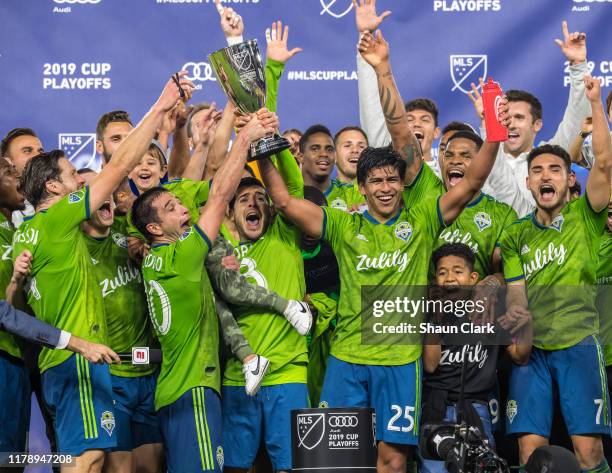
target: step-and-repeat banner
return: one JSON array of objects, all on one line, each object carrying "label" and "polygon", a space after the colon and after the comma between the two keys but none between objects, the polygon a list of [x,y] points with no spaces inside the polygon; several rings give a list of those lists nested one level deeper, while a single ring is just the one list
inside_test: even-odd
[{"label": "step-and-repeat banner", "polygon": [[[226,101],[206,59],[208,54],[226,45],[213,0],[1,0],[0,5],[0,134],[16,126],[31,127],[39,134],[46,149],[63,148],[78,166],[98,166],[95,150],[95,126],[101,114],[114,109],[126,109],[136,122],[153,102],[172,73],[185,68],[198,88],[193,101],[215,101],[222,105]],[[608,90],[612,85],[612,0],[378,0],[379,10],[393,10],[382,27],[392,49],[392,63],[403,98],[433,97],[440,107],[440,124],[456,119],[478,124],[467,94],[469,84],[480,76],[492,76],[506,88],[526,89],[540,98],[544,106],[544,125],[540,139],[552,137],[568,100],[569,66],[553,39],[562,37],[561,22],[567,20],[571,31],[585,31],[588,35],[589,68]],[[265,29],[277,18],[290,26],[290,46],[304,49],[288,63],[279,91],[279,113],[283,128],[304,128],[321,121],[333,130],[359,121],[356,64],[356,33],[351,0],[224,0],[224,5],[237,9],[246,23],[245,39],[257,38],[265,51]]]}]

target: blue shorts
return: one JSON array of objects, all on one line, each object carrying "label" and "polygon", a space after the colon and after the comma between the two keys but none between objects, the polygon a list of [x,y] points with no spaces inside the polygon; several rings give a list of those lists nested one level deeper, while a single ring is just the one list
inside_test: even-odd
[{"label": "blue shorts", "polygon": [[573,346],[565,349],[550,351],[533,348],[528,364],[524,366],[513,365],[506,411],[506,429],[509,434],[531,433],[546,437],[550,437],[553,414],[553,389],[558,389],[561,411],[570,435],[610,434],[610,411],[603,351],[596,337],[590,336]]},{"label": "blue shorts", "polygon": [[309,408],[307,385],[300,382],[261,387],[256,396],[247,396],[244,387],[232,386],[222,387],[223,401],[223,441],[226,457],[226,466],[245,469],[250,468],[254,462],[260,445],[263,438],[274,471],[285,470],[292,470],[291,421],[291,410]]},{"label": "blue shorts", "polygon": [[[493,429],[492,418],[490,410],[490,405],[476,403],[471,404],[479,416],[485,431],[486,438],[489,440],[489,445],[493,447],[495,446],[495,441],[493,435]],[[444,461],[428,460],[419,456],[419,473],[447,473]],[[446,422],[456,422],[456,408],[454,404],[447,407],[445,416],[443,420]]]},{"label": "blue shorts", "polygon": [[152,374],[147,376],[133,377],[124,377],[111,375],[113,394],[115,405],[117,446],[111,451],[130,451],[142,445],[162,442],[161,434],[155,410],[154,402],[157,374]]},{"label": "blue shorts", "polygon": [[195,387],[183,394],[177,401],[160,409],[157,414],[162,435],[167,463],[167,473],[198,473],[204,471],[222,473],[224,461],[224,454],[221,442],[221,403],[218,393],[213,389],[205,387]]},{"label": "blue shorts", "polygon": [[25,452],[27,433],[29,429],[31,394],[28,373],[24,363],[9,355],[0,351],[0,452]]},{"label": "blue shorts", "polygon": [[418,445],[419,420],[421,409],[421,359],[406,365],[390,366],[364,365],[344,362],[330,355],[328,363],[319,407],[373,407],[376,415],[376,440],[395,444]]},{"label": "blue shorts", "polygon": [[42,375],[42,390],[44,401],[53,419],[59,452],[77,456],[90,449],[109,449],[116,446],[116,436],[115,432],[116,422],[113,403],[111,379],[108,365],[98,365],[90,363],[80,355],[73,355],[64,362],[45,371]]}]

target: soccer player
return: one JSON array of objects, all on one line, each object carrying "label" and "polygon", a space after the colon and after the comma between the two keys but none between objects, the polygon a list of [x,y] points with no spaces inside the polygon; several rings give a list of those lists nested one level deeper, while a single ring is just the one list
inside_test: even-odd
[{"label": "soccer player", "polygon": [[18,175],[21,175],[28,161],[33,157],[44,151],[41,141],[33,130],[29,128],[14,128],[7,133],[0,143],[0,157],[8,158],[16,168]]},{"label": "soccer player", "polygon": [[568,190],[574,179],[570,173],[571,162],[567,151],[555,145],[545,145],[533,149],[528,155],[529,175],[527,184],[537,205],[536,211],[507,228],[501,238],[504,273],[508,286],[507,305],[509,314],[527,309],[527,301],[534,320],[533,349],[527,366],[513,367],[506,413],[508,433],[519,435],[520,458],[523,465],[537,447],[548,443],[552,421],[553,389],[557,388],[563,415],[581,468],[589,472],[609,472],[610,468],[603,456],[601,436],[610,434],[609,400],[606,384],[604,358],[598,338],[598,316],[595,304],[595,285],[600,241],[605,228],[610,192],[610,172],[612,168],[611,145],[598,80],[585,76],[586,96],[591,103],[595,140],[606,143],[607,153],[596,157],[596,163],[590,172],[584,196],[567,203]]},{"label": "soccer player", "polygon": [[314,187],[323,192],[331,207],[347,211],[363,203],[363,197],[353,183],[345,183],[337,179],[332,179],[331,176],[336,162],[337,154],[333,138],[328,128],[322,125],[313,125],[306,130],[300,139],[299,147],[302,158],[302,173],[305,185]]},{"label": "soccer player", "polygon": [[[81,227],[86,236],[86,244],[93,263],[93,272],[103,300],[108,344],[115,352],[131,352],[133,347],[152,347],[156,345],[150,320],[140,270],[128,256],[126,236],[120,222],[114,223],[114,201],[109,197],[99,209],[92,213],[90,218],[82,223]],[[135,365],[128,363],[110,367],[116,423],[117,447],[113,448],[106,460],[108,470],[119,473],[131,473],[133,464],[137,471],[157,473],[162,463],[163,446],[154,407],[154,398],[157,366],[153,365]],[[94,172],[82,174],[86,184],[90,186],[98,175]]]},{"label": "soccer player", "polygon": [[127,112],[120,110],[116,110],[103,114],[98,121],[96,128],[96,152],[101,156],[103,165],[109,162],[114,152],[133,129],[133,125],[130,117]]},{"label": "soccer player", "polygon": [[274,114],[264,112],[249,122],[238,135],[227,158],[215,176],[215,184],[197,220],[193,224],[187,208],[168,190],[160,187],[151,189],[138,197],[132,210],[134,224],[152,245],[142,267],[151,318],[164,355],[157,383],[155,405],[163,436],[169,473],[184,473],[206,471],[222,472],[224,459],[221,435],[220,369],[218,355],[218,330],[211,284],[204,266],[204,261],[218,233],[228,204],[234,194],[245,164],[250,144],[275,130],[276,118]]},{"label": "soccer player", "polygon": [[[610,311],[610,307],[612,307],[612,201],[608,206],[608,217],[605,230],[602,238],[599,253],[599,262],[597,270],[597,283],[598,287],[597,302],[597,308],[599,313],[601,342],[603,346],[608,384],[608,394],[612,388],[611,380],[612,376],[612,317]],[[608,436],[603,439],[604,452],[607,460],[612,459],[612,442]]]},{"label": "soccer player", "polygon": [[470,131],[475,132],[472,126],[466,123],[458,121],[451,121],[442,129],[439,143],[438,148],[438,163],[443,159],[446,148],[447,143],[449,139],[455,132],[460,131]]},{"label": "soccer player", "polygon": [[[497,362],[501,338],[496,335],[487,336],[474,333],[469,334],[442,336],[434,335],[426,343],[423,349],[423,361],[425,373],[423,395],[423,423],[457,422],[457,405],[461,388],[462,363],[466,363],[463,389],[466,402],[461,406],[464,413],[471,409],[480,419],[484,431],[481,432],[493,447],[495,443],[492,433],[493,418],[489,410],[490,397],[495,394],[497,381]],[[462,243],[446,243],[434,251],[432,258],[435,270],[434,282],[443,300],[459,301],[474,296],[473,288],[480,278],[479,274],[475,271],[475,256],[470,247]],[[512,343],[506,349],[513,361],[518,364],[524,364],[528,361],[531,348],[531,332],[530,313],[524,313],[518,323],[519,331],[513,326],[516,336]],[[444,462],[422,459],[419,473],[447,472]],[[437,321],[443,325],[457,326],[473,319],[452,313],[445,320]],[[507,321],[500,316],[501,326]]]},{"label": "soccer player", "polygon": [[[270,370],[263,381],[260,395],[255,398],[247,398],[244,393],[239,361],[234,358],[229,358],[225,371],[223,385],[223,441],[225,452],[226,470],[235,472],[248,470],[254,462],[261,439],[265,445],[275,471],[291,471],[290,410],[308,407],[308,393],[306,383],[307,350],[305,332],[297,333],[287,321],[273,312],[253,307],[237,307],[233,309],[238,316],[238,324],[255,350],[270,360]],[[241,180],[230,206],[230,217],[238,231],[239,239],[235,241],[230,234],[224,235],[233,243],[244,276],[251,282],[273,291],[288,299],[302,299],[305,292],[304,269],[300,247],[301,233],[282,217],[274,213],[261,182],[254,178],[246,178]]]},{"label": "soccer player", "polygon": [[[439,231],[454,220],[468,202],[476,196],[492,165],[497,144],[486,143],[467,172],[466,178],[442,197],[426,201],[408,211],[402,208],[401,196],[407,164],[392,149],[370,149],[364,152],[358,162],[357,177],[360,192],[365,195],[369,210],[363,214],[349,214],[335,209],[321,208],[309,202],[291,197],[278,174],[269,163],[261,162],[260,167],[275,205],[305,233],[315,238],[322,238],[330,243],[339,263],[342,290],[339,305],[339,318],[321,399],[333,406],[359,405],[375,407],[379,424],[385,427],[376,431],[379,442],[379,471],[404,471],[408,447],[416,443],[420,378],[420,346],[360,345],[360,294],[356,293],[363,284],[426,284],[428,256]],[[402,103],[390,73],[384,73],[383,87],[395,104]],[[411,142],[414,150],[414,137],[403,114],[397,125],[404,129],[406,143]],[[388,61],[381,60],[379,66],[388,69]]]},{"label": "soccer player", "polygon": [[[38,318],[96,342],[106,342],[107,331],[102,300],[80,224],[91,216],[91,211],[99,209],[146,151],[147,140],[142,141],[143,136],[152,135],[159,126],[164,114],[176,106],[180,96],[180,87],[170,80],[164,88],[159,98],[137,127],[124,140],[91,186],[83,188],[83,180],[62,152],[58,150],[38,155],[29,161],[20,180],[26,197],[35,206],[36,214],[19,228],[14,236],[13,257],[28,249],[32,256],[31,282],[27,294],[28,302]],[[54,417],[59,451],[76,456],[76,471],[99,472],[103,468],[105,450],[116,446],[115,421],[110,373],[108,367],[93,366],[82,357],[43,349],[39,358],[44,398]],[[187,99],[191,95],[194,85],[181,77],[180,86]]]}]

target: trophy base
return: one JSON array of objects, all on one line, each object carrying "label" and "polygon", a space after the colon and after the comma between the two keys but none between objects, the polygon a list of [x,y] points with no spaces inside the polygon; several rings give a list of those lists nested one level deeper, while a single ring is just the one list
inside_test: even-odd
[{"label": "trophy base", "polygon": [[275,134],[263,138],[258,141],[251,144],[248,159],[249,162],[266,158],[272,155],[280,152],[291,147],[288,140],[275,133]]}]

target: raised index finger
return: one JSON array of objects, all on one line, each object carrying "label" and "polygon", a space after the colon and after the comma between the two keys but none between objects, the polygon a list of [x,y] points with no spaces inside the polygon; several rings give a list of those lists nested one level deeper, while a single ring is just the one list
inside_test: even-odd
[{"label": "raised index finger", "polygon": [[562,23],[562,29],[565,41],[569,39],[569,33],[567,21],[564,20]]}]

